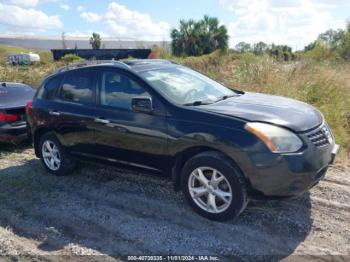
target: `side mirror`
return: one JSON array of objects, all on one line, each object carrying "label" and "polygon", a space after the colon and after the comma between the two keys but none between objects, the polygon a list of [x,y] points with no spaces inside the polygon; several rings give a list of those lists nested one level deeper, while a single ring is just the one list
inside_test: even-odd
[{"label": "side mirror", "polygon": [[152,99],[149,97],[133,97],[131,101],[131,106],[132,110],[138,112],[142,112],[149,113],[153,111],[152,103]]}]

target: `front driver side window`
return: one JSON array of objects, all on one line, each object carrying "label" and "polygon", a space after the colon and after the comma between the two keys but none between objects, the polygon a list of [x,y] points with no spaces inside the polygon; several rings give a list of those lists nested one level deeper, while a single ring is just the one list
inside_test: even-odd
[{"label": "front driver side window", "polygon": [[102,105],[109,106],[117,108],[126,109],[131,109],[131,101],[133,97],[141,97],[150,96],[146,90],[136,82],[131,79],[125,75],[121,74],[117,72],[109,72],[107,71],[102,73],[101,84],[100,101]]}]

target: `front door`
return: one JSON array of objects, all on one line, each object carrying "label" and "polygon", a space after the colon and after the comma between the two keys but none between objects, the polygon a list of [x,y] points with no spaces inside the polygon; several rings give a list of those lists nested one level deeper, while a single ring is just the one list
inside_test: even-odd
[{"label": "front door", "polygon": [[[96,153],[101,157],[119,162],[126,162],[129,164],[158,169],[162,169],[166,167],[167,163],[167,133],[166,116],[163,107],[157,99],[149,93],[146,87],[130,74],[121,70],[114,69],[106,70],[100,72],[98,83],[99,91],[99,102],[98,117],[95,122],[95,131]],[[136,97],[151,97],[153,104],[153,111],[149,113],[141,112],[136,112],[131,109],[131,100]]]}]

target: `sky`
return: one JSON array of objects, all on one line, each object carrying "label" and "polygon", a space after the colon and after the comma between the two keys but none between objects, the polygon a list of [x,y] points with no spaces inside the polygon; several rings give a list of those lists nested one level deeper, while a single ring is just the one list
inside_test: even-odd
[{"label": "sky", "polygon": [[306,45],[316,39],[318,34],[330,28],[336,29],[345,27],[346,23],[350,18],[350,0],[212,0],[84,0],[0,0],[0,35],[61,36],[63,31],[67,37],[86,37],[95,32],[101,33],[102,38],[134,39],[143,41],[152,40],[158,41],[169,40],[170,29],[177,28],[180,19],[200,19],[206,14],[217,17],[228,29],[230,40],[230,46],[234,47],[238,42],[244,41],[252,44],[262,40],[267,43],[288,44],[294,49],[301,49]]}]

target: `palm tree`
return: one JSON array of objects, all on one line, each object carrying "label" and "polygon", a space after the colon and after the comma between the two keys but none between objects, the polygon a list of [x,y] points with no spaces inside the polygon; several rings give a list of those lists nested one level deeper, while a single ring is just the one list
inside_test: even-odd
[{"label": "palm tree", "polygon": [[179,29],[173,29],[171,33],[172,43],[172,50],[174,55],[181,56],[185,55],[190,56],[194,56],[206,54],[210,53],[218,49],[227,49],[228,45],[228,37],[227,30],[225,26],[220,26],[217,18],[206,16],[203,17],[205,18],[199,21],[189,20],[187,21],[181,20]]},{"label": "palm tree", "polygon": [[214,17],[210,17],[206,14],[201,22],[201,26],[203,31],[202,37],[203,36],[202,40],[204,45],[204,53],[208,53],[212,52],[217,49],[221,49],[222,50],[227,49],[229,36],[228,36],[226,27],[223,25],[219,26],[219,21],[218,19]]},{"label": "palm tree", "polygon": [[100,49],[101,43],[101,38],[99,34],[94,32],[93,33],[90,39],[90,45],[91,45],[93,49]]}]

